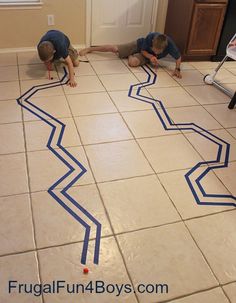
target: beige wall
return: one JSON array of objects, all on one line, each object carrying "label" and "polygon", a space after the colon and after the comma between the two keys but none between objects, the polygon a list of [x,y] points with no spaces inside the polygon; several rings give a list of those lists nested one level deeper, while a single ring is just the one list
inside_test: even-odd
[{"label": "beige wall", "polygon": [[[43,34],[50,29],[59,29],[67,34],[74,45],[80,44],[84,45],[86,41],[86,0],[42,0],[43,4],[41,8],[33,9],[0,9],[0,49],[11,48],[35,47]],[[164,32],[164,30],[168,1],[169,0],[158,0],[158,8],[156,26],[156,31]],[[55,26],[47,26],[47,15],[52,13],[55,17]]]},{"label": "beige wall", "polygon": [[[43,4],[41,8],[35,9],[0,9],[0,49],[7,48],[11,48],[32,47],[36,46],[41,36],[47,31],[55,28],[61,30],[68,35],[73,44],[85,44],[86,5],[86,0],[42,0]],[[55,17],[55,26],[47,26],[47,15],[52,13]]]}]

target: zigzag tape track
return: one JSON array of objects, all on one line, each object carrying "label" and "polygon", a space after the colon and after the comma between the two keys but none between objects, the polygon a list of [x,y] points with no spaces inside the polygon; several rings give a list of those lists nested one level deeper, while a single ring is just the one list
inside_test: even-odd
[{"label": "zigzag tape track", "polygon": [[[101,224],[83,207],[68,194],[68,190],[86,173],[85,167],[71,154],[68,151],[61,143],[66,126],[60,121],[28,100],[40,90],[48,89],[59,86],[64,85],[68,82],[66,69],[64,67],[64,76],[60,81],[34,86],[17,99],[17,103],[22,107],[40,119],[45,123],[52,128],[47,144],[47,148],[70,170],[58,180],[48,189],[48,193],[76,220],[85,228],[85,233],[81,258],[81,263],[86,264],[91,228],[92,227],[96,228],[96,233],[93,263],[98,264],[99,262],[99,256],[101,232]],[[55,190],[59,185],[62,190]]]},{"label": "zigzag tape track", "polygon": [[[201,183],[204,178],[210,171],[221,168],[227,168],[229,162],[230,144],[194,123],[173,123],[162,102],[150,97],[144,96],[140,93],[142,88],[150,86],[156,82],[157,76],[148,66],[143,66],[144,71],[147,73],[148,77],[146,82],[131,85],[128,94],[128,96],[140,101],[151,104],[157,115],[164,129],[168,131],[175,130],[183,131],[187,130],[191,130],[210,141],[217,146],[218,150],[215,160],[199,162],[184,176],[198,205],[221,206],[232,206],[236,207],[236,197],[232,195],[216,194],[212,194],[206,193]],[[157,108],[156,103],[160,106],[160,109]]]},{"label": "zigzag tape track", "polygon": [[[85,228],[85,233],[81,258],[81,263],[86,264],[91,228],[91,226],[95,226],[96,232],[94,255],[93,263],[99,264],[99,257],[101,233],[101,224],[83,207],[69,195],[67,191],[86,173],[85,167],[71,154],[63,147],[61,143],[66,126],[60,121],[28,100],[39,91],[42,90],[64,85],[68,82],[66,69],[64,67],[64,75],[61,80],[47,84],[34,86],[17,99],[17,103],[26,110],[37,117],[52,128],[47,144],[47,148],[69,169],[67,173],[58,180],[48,189],[48,193],[76,220]],[[198,205],[225,206],[232,206],[236,207],[236,197],[232,195],[226,195],[210,194],[206,193],[200,181],[212,170],[219,168],[224,168],[228,167],[230,148],[230,144],[194,123],[180,123],[176,124],[172,122],[162,102],[153,98],[142,95],[141,92],[142,88],[150,86],[156,82],[157,76],[148,66],[142,67],[147,74],[147,81],[131,85],[127,96],[140,101],[151,104],[157,115],[164,129],[168,131],[175,130],[192,130],[218,146],[218,152],[215,160],[199,162],[185,175],[186,180]],[[55,190],[59,186],[64,189],[60,190]],[[156,103],[160,105],[160,109],[157,108]]]}]

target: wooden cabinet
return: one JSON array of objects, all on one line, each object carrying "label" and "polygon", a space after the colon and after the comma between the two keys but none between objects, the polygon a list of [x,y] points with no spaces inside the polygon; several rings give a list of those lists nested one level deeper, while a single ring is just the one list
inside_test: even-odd
[{"label": "wooden cabinet", "polygon": [[173,38],[173,39],[179,48],[181,52],[183,59],[188,59],[192,60],[199,59],[201,60],[208,59],[215,54],[220,36],[228,1],[226,0],[218,1],[202,0],[169,0],[165,29],[165,34]]}]

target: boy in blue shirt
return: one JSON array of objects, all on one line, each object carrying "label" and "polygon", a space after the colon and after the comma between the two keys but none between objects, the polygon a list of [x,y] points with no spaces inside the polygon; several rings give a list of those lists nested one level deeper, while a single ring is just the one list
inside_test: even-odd
[{"label": "boy in blue shirt", "polygon": [[78,66],[79,64],[78,56],[78,52],[73,48],[68,37],[63,33],[57,30],[50,30],[42,37],[37,47],[38,53],[41,60],[45,63],[46,67],[50,70],[51,68],[51,64],[54,60],[58,60],[61,58],[63,58],[68,67],[69,73],[69,80],[68,85],[74,88],[77,84],[74,78],[74,66]]},{"label": "boy in blue shirt", "polygon": [[157,67],[158,63],[158,59],[162,58],[170,54],[176,61],[176,67],[172,75],[182,79],[180,68],[181,62],[181,55],[178,49],[173,40],[169,37],[163,34],[156,32],[152,32],[147,35],[146,38],[140,38],[130,43],[119,45],[107,45],[87,48],[80,51],[80,55],[83,56],[91,52],[95,51],[108,52],[112,52],[117,53],[120,58],[128,58],[128,62],[129,66],[134,67],[140,66],[149,63]]}]

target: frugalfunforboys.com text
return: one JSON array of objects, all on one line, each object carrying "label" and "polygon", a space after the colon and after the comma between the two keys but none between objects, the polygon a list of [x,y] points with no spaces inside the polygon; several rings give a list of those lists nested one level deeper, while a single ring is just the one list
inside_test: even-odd
[{"label": "frugalfunforboys.com text", "polygon": [[71,294],[84,294],[88,293],[99,294],[105,294],[103,293],[111,294],[117,297],[121,295],[121,294],[138,293],[142,294],[147,293],[164,294],[169,292],[169,286],[166,284],[155,283],[151,284],[145,284],[141,283],[133,287],[131,283],[123,284],[109,283],[99,280],[94,281],[90,281],[86,284],[80,283],[68,283],[64,280],[55,280],[50,283],[41,284],[27,283],[21,283],[16,280],[10,280],[8,283],[8,291],[9,295],[16,293],[23,294],[27,294],[35,296],[40,296],[43,294],[60,294],[61,292]]}]

